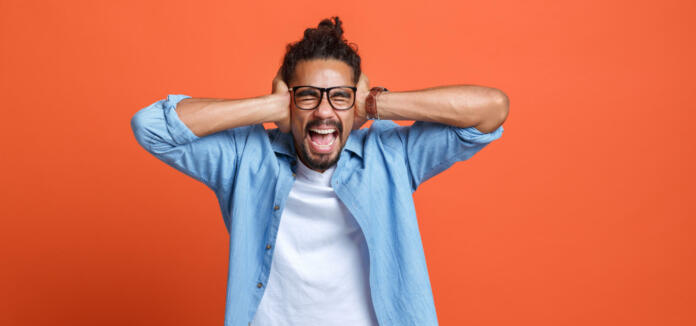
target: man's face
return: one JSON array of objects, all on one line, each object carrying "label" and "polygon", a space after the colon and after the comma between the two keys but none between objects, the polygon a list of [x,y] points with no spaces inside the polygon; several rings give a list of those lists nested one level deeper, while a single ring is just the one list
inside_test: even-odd
[{"label": "man's face", "polygon": [[[291,102],[291,128],[296,149],[299,157],[305,165],[314,170],[322,172],[337,162],[341,151],[347,140],[353,125],[355,105],[350,110],[334,110],[328,101],[328,97],[325,92],[319,105],[315,110],[301,110],[296,107],[294,101],[294,93]],[[338,86],[354,86],[352,68],[344,62],[334,59],[311,59],[298,62],[295,69],[294,77],[289,83],[288,87],[301,86],[313,86],[323,88]]]}]

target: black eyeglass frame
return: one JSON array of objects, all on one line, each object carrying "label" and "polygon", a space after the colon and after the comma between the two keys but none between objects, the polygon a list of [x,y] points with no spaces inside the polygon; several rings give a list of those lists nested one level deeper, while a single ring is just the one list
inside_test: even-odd
[{"label": "black eyeglass frame", "polygon": [[[324,93],[328,94],[332,89],[341,88],[347,88],[353,90],[353,100],[350,106],[347,108],[342,109],[336,108],[332,102],[330,97],[328,97],[328,101],[330,105],[334,110],[343,111],[349,110],[354,107],[357,94],[357,86],[338,86],[323,88],[313,86],[305,85],[301,85],[299,86],[294,86],[289,88],[288,91],[293,93],[293,101],[296,107],[301,110],[313,110],[317,108],[322,102]],[[294,95],[294,91],[299,88],[303,88],[304,87],[315,89],[320,91],[320,96],[317,105],[312,108],[306,109],[308,108],[301,108],[297,105],[296,101],[296,97]]]}]

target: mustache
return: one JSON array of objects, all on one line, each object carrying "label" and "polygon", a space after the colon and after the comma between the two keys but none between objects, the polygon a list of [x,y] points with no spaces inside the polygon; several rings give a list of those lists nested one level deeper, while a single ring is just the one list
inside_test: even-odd
[{"label": "mustache", "polygon": [[339,135],[341,135],[343,131],[343,128],[342,123],[336,120],[312,120],[307,124],[306,129],[306,133],[307,131],[308,133],[310,128],[331,126],[332,127],[336,128],[338,131]]}]

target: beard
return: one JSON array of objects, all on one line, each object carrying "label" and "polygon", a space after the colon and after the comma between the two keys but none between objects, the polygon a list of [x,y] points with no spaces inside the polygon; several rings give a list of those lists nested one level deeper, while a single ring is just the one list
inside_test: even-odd
[{"label": "beard", "polygon": [[340,156],[339,153],[335,153],[319,154],[319,158],[312,158],[310,155],[309,150],[303,141],[301,145],[300,155],[303,163],[308,167],[313,170],[325,171],[327,169],[336,164]]},{"label": "beard", "polygon": [[[300,144],[300,149],[299,154],[302,161],[308,167],[313,170],[324,171],[338,162],[342,148],[342,147],[336,152],[321,154],[311,153],[304,140]],[[342,141],[343,129],[341,122],[333,120],[314,120],[309,122],[305,128],[305,135],[309,133],[310,128],[321,126],[332,126],[337,129],[339,138],[335,141]]]}]

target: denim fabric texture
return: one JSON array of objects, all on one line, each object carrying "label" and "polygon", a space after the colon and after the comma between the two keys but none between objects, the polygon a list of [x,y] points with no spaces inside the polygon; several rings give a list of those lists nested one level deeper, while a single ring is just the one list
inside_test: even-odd
[{"label": "denim fabric texture", "polygon": [[[422,182],[452,166],[455,162],[467,160],[492,141],[502,136],[503,126],[489,133],[483,133],[473,127],[459,128],[437,123],[417,122],[410,126],[400,126],[392,121],[376,120],[370,127],[352,131],[340,155],[331,183],[338,197],[348,208],[363,231],[369,251],[371,295],[379,325],[416,326],[438,325],[435,307],[412,195]],[[208,186],[217,196],[225,226],[229,234],[229,264],[224,322],[225,326],[247,326],[252,319],[263,295],[270,270],[280,218],[294,180],[293,174],[297,161],[292,135],[275,129],[268,130],[259,124],[225,130],[203,137],[196,136],[179,118],[175,110],[177,103],[188,96],[172,94],[138,111],[131,119],[131,127],[139,144],[158,159]]]}]

